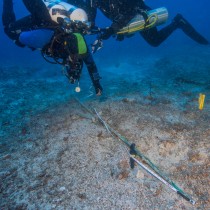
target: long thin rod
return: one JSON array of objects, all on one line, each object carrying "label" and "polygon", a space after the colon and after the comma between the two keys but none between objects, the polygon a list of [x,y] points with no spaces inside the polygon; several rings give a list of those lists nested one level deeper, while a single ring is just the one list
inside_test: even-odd
[{"label": "long thin rod", "polygon": [[181,192],[179,191],[175,188],[169,183],[157,174],[155,173],[142,163],[138,160],[132,155],[129,156],[140,166],[148,172],[153,176],[155,177],[167,186],[177,193],[185,199],[190,202],[194,205],[195,203],[195,201],[191,199],[186,196]]},{"label": "long thin rod", "polygon": [[[167,177],[161,172],[160,171],[147,157],[142,154],[139,150],[135,149],[135,154],[137,155],[145,161],[153,170],[160,175],[159,177],[169,184],[169,185],[175,189],[177,193],[185,199],[190,202],[194,205],[195,203],[195,201],[193,200],[187,195],[178,187]],[[97,109],[94,109],[95,113],[100,121],[105,127],[109,133],[110,133],[112,137],[116,138],[122,141],[129,147],[131,146],[131,144],[125,137],[121,135],[116,131],[109,126],[102,118],[96,110]],[[82,103],[77,99],[75,98],[78,103],[84,108],[93,116],[95,114],[89,109]],[[163,177],[160,177],[161,176]],[[167,180],[164,180],[165,179]]]},{"label": "long thin rod", "polygon": [[[131,155],[131,158],[135,161],[142,167],[146,170],[152,175],[154,176],[170,188],[185,199],[194,205],[195,203],[196,202],[189,197],[190,196],[185,195],[185,193],[180,189],[167,177],[166,176],[166,180],[164,180],[165,178],[159,170],[150,160],[140,153],[139,152],[139,151],[135,149],[136,154],[138,155],[145,160],[149,165],[153,165],[150,167],[155,167],[154,169],[158,171],[155,171],[161,175],[161,176],[158,175],[151,170],[147,167],[143,165],[143,164],[133,157]],[[94,110],[101,123],[103,124],[110,134],[114,137],[113,134],[114,134],[121,140],[129,146],[131,146],[131,144],[123,137],[119,134],[106,123],[99,114],[94,107]],[[163,177],[163,178],[161,177],[162,175]]]}]

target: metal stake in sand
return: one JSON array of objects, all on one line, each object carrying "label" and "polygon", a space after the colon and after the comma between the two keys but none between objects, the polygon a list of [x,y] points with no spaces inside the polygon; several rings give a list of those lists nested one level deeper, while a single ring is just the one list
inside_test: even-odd
[{"label": "metal stake in sand", "polygon": [[[167,181],[157,174],[155,173],[143,164],[136,159],[133,155],[130,155],[130,159],[131,158],[139,165],[147,171],[152,175],[158,179],[162,182],[167,186],[169,187],[174,191],[181,196],[186,200],[193,204],[194,206],[195,202],[194,200],[193,200],[188,196],[179,188],[168,178],[166,179],[169,181]],[[116,135],[116,133],[102,118],[96,110],[95,108],[94,110],[99,119],[105,127],[110,134],[114,137],[113,133],[114,134]],[[139,155],[141,158],[142,154],[141,153],[141,157],[139,154],[139,152],[136,148],[135,150],[135,144],[130,144],[127,140],[126,142],[124,137],[123,139],[120,138],[123,142],[130,146],[131,150],[131,154]],[[159,174],[160,174],[163,176],[157,168],[158,167],[155,167]],[[154,167],[154,164],[149,161],[150,164]],[[146,159],[148,163],[148,158],[144,158],[144,160]],[[131,163],[133,162],[131,161],[130,161]]]},{"label": "metal stake in sand", "polygon": [[142,163],[138,160],[135,157],[135,144],[133,144],[129,147],[131,148],[130,153],[130,159],[131,157],[130,163],[132,164],[131,167],[132,168],[134,167],[134,163],[131,160],[135,161],[138,165],[149,173],[153,176],[159,180],[171,189],[181,196],[186,200],[193,204],[194,206],[195,202],[195,201],[191,199],[182,192],[178,190],[173,186],[165,180],[162,177],[155,173]]},{"label": "metal stake in sand", "polygon": [[[159,170],[157,166],[156,166],[145,156],[137,149],[134,147],[131,154],[134,154],[138,156],[144,160],[158,175],[161,179],[168,183],[171,187],[175,189],[174,191],[175,191],[185,199],[190,202],[194,205],[195,203],[195,201],[193,200],[170,179]],[[94,109],[95,113],[97,116],[100,122],[104,125],[106,129],[111,135],[114,138],[122,141],[131,149],[132,144],[123,136],[116,131],[107,124],[102,118],[96,110],[97,109]],[[77,99],[75,98],[76,101],[85,109],[90,113],[93,118],[94,114],[94,113],[82,103]],[[131,156],[132,161],[136,161],[132,158]],[[136,160],[139,162],[137,159]],[[134,167],[134,162],[133,165]]]}]

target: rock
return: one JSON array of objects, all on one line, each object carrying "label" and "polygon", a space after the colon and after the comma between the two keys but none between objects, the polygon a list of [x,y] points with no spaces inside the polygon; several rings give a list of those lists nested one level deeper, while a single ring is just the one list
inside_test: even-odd
[{"label": "rock", "polygon": [[15,206],[15,210],[26,210],[28,206],[26,203],[20,203],[22,204],[17,204],[19,205]]},{"label": "rock", "polygon": [[129,169],[130,167],[129,162],[125,159],[123,160],[122,160],[118,163],[118,167],[122,169]]},{"label": "rock", "polygon": [[172,152],[173,150],[174,149],[176,145],[173,141],[169,140],[167,140],[162,142],[161,142],[159,146],[159,154],[164,157],[168,155],[166,154],[170,154],[171,150]]},{"label": "rock", "polygon": [[144,177],[144,173],[140,170],[138,170],[136,177],[139,179],[143,179]]},{"label": "rock", "polygon": [[0,172],[0,178],[4,179],[9,176],[13,175],[15,178],[17,175],[17,168],[12,168],[12,169],[5,171]]},{"label": "rock", "polygon": [[78,115],[72,115],[71,118],[72,120],[76,120],[80,118],[79,117]]},{"label": "rock", "polygon": [[24,135],[26,135],[27,134],[27,130],[24,126],[21,130],[21,134]]},{"label": "rock", "polygon": [[11,157],[11,155],[9,154],[7,154],[2,157],[0,159],[5,160],[12,158]]},{"label": "rock", "polygon": [[68,136],[64,136],[66,137],[63,137],[63,141],[68,141]]},{"label": "rock", "polygon": [[49,125],[50,124],[46,123],[44,125],[45,128],[49,127]]},{"label": "rock", "polygon": [[126,98],[122,99],[123,102],[128,103],[132,103],[136,101],[136,99],[132,98]]},{"label": "rock", "polygon": [[85,193],[80,193],[76,195],[81,199],[86,199],[87,197]]},{"label": "rock", "polygon": [[109,125],[113,124],[113,123],[112,119],[109,119],[108,122],[108,124],[111,124]]},{"label": "rock", "polygon": [[187,156],[189,156],[189,160],[193,163],[200,162],[204,162],[208,159],[208,155],[206,153],[200,152],[192,152]]},{"label": "rock", "polygon": [[119,174],[118,178],[119,180],[126,179],[128,177],[129,173],[128,171],[124,170]]},{"label": "rock", "polygon": [[64,186],[62,187],[60,187],[59,190],[61,192],[65,191],[66,189]]},{"label": "rock", "polygon": [[92,122],[92,123],[96,123],[96,118],[94,117],[91,118]]},{"label": "rock", "polygon": [[103,136],[103,132],[101,130],[97,135],[98,138],[102,138]]},{"label": "rock", "polygon": [[40,172],[37,176],[38,179],[42,178],[46,176],[46,171],[41,171],[43,172]]}]

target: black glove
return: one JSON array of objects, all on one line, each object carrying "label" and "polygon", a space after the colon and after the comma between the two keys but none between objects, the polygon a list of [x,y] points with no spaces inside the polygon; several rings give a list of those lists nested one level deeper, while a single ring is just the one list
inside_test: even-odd
[{"label": "black glove", "polygon": [[123,41],[125,37],[123,36],[125,35],[120,34],[118,36],[117,34],[116,40],[119,41]]},{"label": "black glove", "polygon": [[111,27],[108,28],[107,27],[101,35],[100,34],[100,39],[105,40],[109,39],[114,33],[114,29]]},{"label": "black glove", "polygon": [[129,38],[134,36],[134,34],[126,34],[128,35],[119,34],[118,36],[117,34],[116,40],[118,41],[122,41],[126,38]]},{"label": "black glove", "polygon": [[97,97],[98,96],[102,95],[103,88],[102,87],[100,84],[99,80],[96,80],[96,82],[95,80],[93,84],[94,86]]}]

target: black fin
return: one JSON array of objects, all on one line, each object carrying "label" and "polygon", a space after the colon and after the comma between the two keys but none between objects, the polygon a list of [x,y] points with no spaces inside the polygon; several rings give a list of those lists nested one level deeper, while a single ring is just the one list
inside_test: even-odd
[{"label": "black fin", "polygon": [[183,17],[181,14],[177,14],[175,18],[174,19],[174,24],[176,24],[178,28],[182,29],[184,33],[190,37],[192,39],[200,44],[206,45],[209,44],[208,40],[204,38],[201,34],[199,34],[191,24],[184,18]]}]

